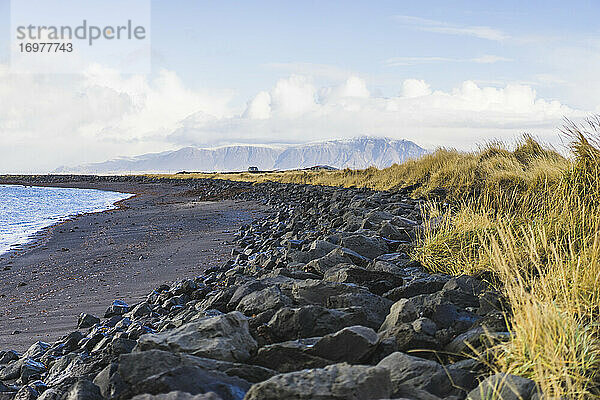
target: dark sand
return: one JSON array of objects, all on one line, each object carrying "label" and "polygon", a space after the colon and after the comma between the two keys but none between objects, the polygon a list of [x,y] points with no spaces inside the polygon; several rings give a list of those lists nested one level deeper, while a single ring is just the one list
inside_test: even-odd
[{"label": "dark sand", "polygon": [[231,251],[233,236],[237,228],[263,213],[265,208],[254,202],[234,201],[202,202],[188,190],[188,186],[163,183],[142,184],[118,182],[114,183],[72,183],[53,186],[83,187],[137,193],[135,197],[121,202],[121,209],[84,215],[46,229],[33,243],[16,252],[0,256],[0,350],[14,349],[22,351],[38,340],[50,342],[76,329],[78,313],[87,312],[101,317],[113,299],[121,299],[131,304],[141,300],[160,284],[198,275],[207,268],[226,261]]}]

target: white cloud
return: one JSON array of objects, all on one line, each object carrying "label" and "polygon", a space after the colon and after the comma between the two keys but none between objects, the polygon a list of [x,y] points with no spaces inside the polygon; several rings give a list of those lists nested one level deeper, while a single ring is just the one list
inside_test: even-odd
[{"label": "white cloud", "polygon": [[[449,91],[432,90],[429,84],[423,80],[409,79],[404,81],[400,96],[385,98],[369,95],[365,82],[355,76],[339,86],[322,88],[317,101],[312,102],[311,90],[299,91],[297,86],[304,87],[307,81],[294,77],[278,82],[269,94],[288,98],[299,92],[300,104],[310,105],[305,107],[294,107],[295,113],[285,113],[274,108],[267,119],[251,119],[248,110],[240,117],[215,119],[197,124],[188,124],[169,137],[182,144],[199,143],[212,143],[216,145],[231,142],[287,143],[366,135],[375,135],[409,139],[426,146],[435,147],[440,145],[465,148],[489,139],[513,139],[526,129],[546,140],[555,141],[557,128],[565,115],[571,118],[584,117],[585,113],[570,108],[556,101],[549,101],[538,98],[534,89],[527,85],[511,84],[501,88],[479,86],[474,81],[467,81]],[[209,138],[219,138],[211,142]]]},{"label": "white cloud", "polygon": [[393,17],[394,19],[405,25],[410,26],[417,30],[453,35],[471,36],[492,41],[502,41],[508,38],[509,36],[500,30],[485,26],[469,26],[453,24],[441,21],[406,15],[398,15]]},{"label": "white cloud", "polygon": [[432,92],[429,84],[428,84],[423,80],[411,79],[407,79],[403,82],[401,96],[407,98],[411,98],[430,95]]},{"label": "white cloud", "polygon": [[243,116],[253,119],[266,119],[270,117],[271,111],[271,95],[265,91],[261,91],[249,102],[246,110]]},{"label": "white cloud", "polygon": [[370,94],[365,81],[356,76],[351,76],[340,85],[331,87],[322,88],[320,92],[320,102],[342,101],[347,98],[368,98]]},{"label": "white cloud", "polygon": [[425,80],[406,79],[398,96],[386,98],[372,94],[363,78],[351,76],[338,85],[317,88],[310,77],[295,75],[277,81],[271,89],[264,90],[248,101],[246,109],[240,112],[229,108],[230,91],[217,93],[187,88],[173,71],[161,71],[152,79],[142,76],[122,76],[95,66],[79,77],[69,76],[11,75],[4,66],[0,66],[0,147],[4,150],[0,159],[0,172],[46,172],[62,164],[70,165],[175,148],[185,145],[219,145],[235,143],[286,143],[368,135],[384,136],[409,139],[428,147],[442,145],[464,148],[491,138],[513,138],[525,129],[546,138],[554,138],[562,117],[578,118],[586,114],[555,101],[540,99],[530,85],[511,84],[498,88],[467,81],[450,91],[433,90]]},{"label": "white cloud", "polygon": [[316,107],[315,97],[316,95],[316,89],[310,82],[308,78],[298,75],[292,75],[290,78],[279,80],[271,93],[271,103],[273,112],[289,117],[298,116]]},{"label": "white cloud", "polygon": [[174,72],[160,71],[152,81],[144,76],[125,76],[98,66],[91,66],[83,75],[52,75],[10,74],[6,66],[0,64],[0,147],[4,150],[0,159],[0,171],[42,171],[54,168],[61,163],[75,163],[98,160],[110,157],[164,149],[166,145],[164,139],[166,135],[181,126],[181,120],[200,109],[217,117],[230,116],[227,105],[232,93],[212,93],[188,90]]}]

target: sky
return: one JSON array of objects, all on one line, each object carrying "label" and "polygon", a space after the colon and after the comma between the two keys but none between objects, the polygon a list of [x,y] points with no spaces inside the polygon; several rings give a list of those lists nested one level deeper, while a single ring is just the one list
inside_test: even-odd
[{"label": "sky", "polygon": [[0,0],[0,173],[48,172],[58,167],[194,146],[208,147],[242,143],[259,144],[298,143],[369,135],[411,140],[430,150],[440,146],[469,150],[494,139],[511,143],[523,133],[530,133],[553,146],[562,146],[558,130],[566,117],[577,121],[600,112],[600,35],[599,1],[455,1],[450,4],[446,1],[151,1],[151,71],[144,74],[127,74],[95,61],[74,74],[22,74],[10,70],[10,0]]}]

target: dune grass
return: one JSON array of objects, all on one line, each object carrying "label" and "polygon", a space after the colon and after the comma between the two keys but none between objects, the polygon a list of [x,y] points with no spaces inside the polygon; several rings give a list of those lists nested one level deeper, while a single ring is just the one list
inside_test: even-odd
[{"label": "dune grass", "polygon": [[[510,318],[511,340],[497,346],[495,368],[533,379],[549,398],[587,399],[599,397],[600,390],[600,118],[593,118],[580,126],[568,122],[561,133],[571,140],[572,154],[567,158],[543,146],[527,135],[513,149],[498,143],[489,143],[477,151],[466,153],[445,149],[438,150],[419,159],[380,170],[376,169],[311,172],[300,171],[265,174],[207,174],[194,176],[261,182],[272,181],[340,186],[357,186],[388,191],[415,184],[414,196],[437,198],[424,211],[428,217],[425,229],[412,255],[431,271],[453,274],[479,274],[492,282],[509,300],[512,312]],[[444,193],[444,201],[439,201],[440,193]]]},{"label": "dune grass", "polygon": [[433,204],[427,212],[437,222],[429,224],[413,255],[432,271],[456,274],[481,274],[494,277],[493,281],[507,297],[511,306],[511,341],[500,346],[496,363],[501,370],[534,379],[548,396],[580,399],[595,398],[599,395],[600,339],[599,319],[600,311],[600,149],[597,142],[600,124],[599,119],[591,119],[585,126],[567,125],[562,132],[571,138],[572,158],[567,160],[550,151],[542,149],[529,137],[513,151],[503,150],[497,146],[479,151],[479,163],[489,156],[497,161],[498,170],[489,177],[473,176],[471,195],[462,197],[459,207],[443,212]]},{"label": "dune grass", "polygon": [[499,168],[487,177],[473,175],[473,181],[468,185],[474,189],[469,195],[462,197],[459,206],[444,212],[432,204],[427,211],[436,223],[429,223],[413,255],[432,271],[456,274],[482,274],[489,277],[507,297],[512,308],[511,323],[512,340],[500,346],[496,362],[498,369],[533,379],[548,396],[579,399],[597,398],[600,393],[600,320],[600,147],[598,143],[600,120],[595,118],[580,126],[570,123],[562,131],[571,141],[572,157],[565,159],[550,151],[543,149],[529,137],[512,152],[495,145],[467,157],[477,156],[481,164],[489,156]]}]

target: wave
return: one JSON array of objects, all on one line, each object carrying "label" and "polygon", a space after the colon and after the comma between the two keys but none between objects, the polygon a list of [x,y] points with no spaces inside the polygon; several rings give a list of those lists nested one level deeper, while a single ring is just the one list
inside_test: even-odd
[{"label": "wave", "polygon": [[16,246],[25,244],[31,241],[38,232],[42,229],[80,214],[99,212],[116,208],[116,202],[132,197],[134,194],[88,189],[62,188],[12,185],[0,185],[0,254],[4,254]]}]

